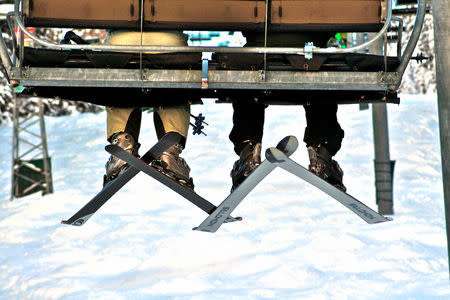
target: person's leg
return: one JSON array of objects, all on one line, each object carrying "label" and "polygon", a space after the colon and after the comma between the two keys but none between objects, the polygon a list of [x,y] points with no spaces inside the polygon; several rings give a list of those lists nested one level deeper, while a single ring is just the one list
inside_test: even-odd
[{"label": "person's leg", "polygon": [[[138,157],[138,150],[140,146],[138,139],[140,130],[141,118],[142,113],[140,108],[120,108],[106,107],[107,115],[107,140],[111,143],[119,146],[134,155]],[[106,169],[106,173],[104,177],[104,185],[115,178],[129,166],[125,162],[112,155],[111,155],[105,166]]]},{"label": "person's leg", "polygon": [[170,132],[175,132],[179,134],[181,138],[180,143],[175,144],[162,154],[161,157],[154,161],[152,165],[168,176],[190,188],[194,188],[193,181],[189,174],[191,170],[183,158],[179,156],[185,147],[190,123],[190,106],[188,105],[181,106],[160,108],[155,108],[154,115],[154,122],[158,140],[166,134]]},{"label": "person's leg", "polygon": [[166,133],[171,132],[176,132],[182,136],[182,141],[180,142],[184,148],[186,144],[186,140],[188,135],[188,131],[190,123],[190,105],[183,105],[185,106],[166,107],[162,108],[162,107],[154,109],[154,124],[158,139],[161,139]]},{"label": "person's leg", "polygon": [[[189,187],[193,188],[192,180],[189,176],[190,169],[185,162],[179,155],[184,148],[186,143],[186,139],[189,125],[190,107],[188,105],[180,107],[172,107],[156,108],[154,114],[154,120],[156,132],[159,139],[165,134],[169,132],[177,132],[182,138],[182,142],[171,147],[152,163],[152,165],[169,177]],[[186,46],[188,37],[180,31],[172,31],[138,32],[116,31],[110,34],[107,40],[107,44],[130,45],[155,45],[178,46]],[[147,52],[144,54],[152,54],[156,52]]]},{"label": "person's leg", "polygon": [[330,183],[345,191],[346,189],[342,182],[343,176],[343,172],[336,161],[331,158],[339,151],[344,136],[344,132],[340,126],[337,119],[337,104],[312,104],[304,106],[306,114],[307,126],[305,130],[304,141],[307,147],[310,161],[309,170]]},{"label": "person's leg", "polygon": [[344,132],[340,126],[337,119],[337,112],[338,108],[337,104],[312,104],[304,106],[306,116],[307,126],[305,130],[304,141],[307,147],[311,146],[314,147],[324,146],[330,153],[333,157],[338,152],[341,147],[341,144],[344,137]]},{"label": "person's leg", "polygon": [[246,141],[252,141],[257,143],[261,143],[263,135],[265,112],[266,105],[251,103],[243,100],[241,101],[237,101],[233,103],[233,127],[230,133],[229,137],[234,145],[235,153],[239,155],[243,148]]},{"label": "person's leg", "polygon": [[245,180],[245,179],[261,162],[261,143],[263,135],[265,110],[266,106],[247,102],[245,100],[233,103],[233,127],[229,137],[234,145],[234,150],[237,155],[239,155],[239,159],[234,163],[233,168],[230,174],[232,178],[232,191],[241,183]]},{"label": "person's leg", "polygon": [[129,134],[134,137],[136,141],[138,140],[140,131],[142,112],[140,108],[122,108],[106,107],[107,115],[107,138],[109,142],[111,138],[115,133],[125,132]]}]

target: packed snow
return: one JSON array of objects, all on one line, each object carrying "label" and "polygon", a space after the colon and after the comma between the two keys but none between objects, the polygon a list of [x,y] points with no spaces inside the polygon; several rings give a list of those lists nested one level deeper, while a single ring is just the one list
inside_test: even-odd
[{"label": "packed snow", "polygon": [[[374,299],[450,299],[449,280],[436,95],[401,95],[402,104],[388,105],[391,159],[396,160],[394,183],[394,221],[370,226],[331,197],[283,170],[276,169],[238,206],[233,215],[243,217],[243,221],[225,224],[214,234],[190,230],[205,218],[206,214],[180,196],[144,174],[139,174],[111,199],[82,227],[62,225],[60,221],[68,218],[86,203],[101,189],[104,164],[108,157],[105,151],[105,113],[46,118],[48,146],[52,162],[54,193],[44,196],[39,193],[10,201],[12,124],[0,126],[1,147],[0,204],[0,299],[296,299]],[[217,205],[228,195],[231,184],[229,173],[236,156],[227,136],[231,129],[232,109],[230,105],[214,103],[208,100],[204,105],[191,107],[194,114],[203,113],[209,125],[205,129],[207,136],[190,136],[183,156],[190,165],[197,192]],[[338,114],[345,136],[342,149],[335,157],[345,172],[344,181],[349,193],[376,211],[373,162],[374,157],[371,110],[360,111],[358,105],[342,105]],[[308,162],[306,150],[302,142],[305,123],[303,108],[294,106],[270,106],[267,110],[263,148],[273,146],[286,135],[296,135],[301,145],[292,158],[305,166]],[[156,142],[151,115],[145,113],[140,140],[142,153]]]}]

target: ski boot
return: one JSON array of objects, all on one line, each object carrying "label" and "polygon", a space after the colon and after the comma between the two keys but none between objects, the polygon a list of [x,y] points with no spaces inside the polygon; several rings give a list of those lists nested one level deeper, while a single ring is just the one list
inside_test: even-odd
[{"label": "ski boot", "polygon": [[247,140],[243,142],[244,146],[240,153],[240,158],[234,164],[232,169],[230,173],[232,180],[232,184],[231,193],[249,176],[252,171],[258,167],[261,163],[261,144],[254,141]]},{"label": "ski boot", "polygon": [[183,149],[181,145],[177,143],[172,146],[167,150],[156,160],[152,161],[151,166],[159,171],[173,180],[190,189],[194,189],[193,179],[189,176],[190,168],[183,158],[179,156]]},{"label": "ski boot", "polygon": [[[116,178],[126,170],[129,166],[129,164],[115,156],[111,155],[106,164],[105,163],[106,174],[104,175],[103,186]],[[127,133],[123,132],[119,132],[112,135],[111,140],[111,144],[117,145],[133,155],[139,158],[138,151],[140,144],[135,141],[134,137]]]},{"label": "ski boot", "polygon": [[343,172],[339,165],[336,161],[331,159],[331,156],[327,149],[319,145],[318,147],[314,147],[310,146],[307,148],[310,160],[309,171],[333,185],[342,191],[346,192],[346,188],[343,184]]}]

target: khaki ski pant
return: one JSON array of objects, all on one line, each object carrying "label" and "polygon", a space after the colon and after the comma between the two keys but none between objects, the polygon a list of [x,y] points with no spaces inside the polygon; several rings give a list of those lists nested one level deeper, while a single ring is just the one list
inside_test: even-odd
[{"label": "khaki ski pant", "polygon": [[[166,133],[175,131],[187,139],[189,125],[190,113],[190,105],[186,105],[182,106],[159,108],[154,108],[154,123],[158,138],[159,139]],[[122,132],[126,132],[134,136],[137,141],[139,136],[142,114],[141,108],[121,108],[107,107],[107,136],[108,140],[114,133]]]},{"label": "khaki ski pant", "polygon": [[[120,45],[137,45],[141,44],[146,45],[187,46],[187,36],[182,33],[177,31],[157,32],[140,32],[114,31],[109,34],[106,43]],[[158,138],[159,140],[165,133],[172,132],[176,132],[186,138],[188,134],[189,121],[190,117],[190,105],[184,106],[154,108],[154,123]],[[107,136],[108,140],[114,133],[122,132],[126,132],[132,135],[138,140],[142,116],[142,112],[140,108],[119,108],[107,107]]]}]

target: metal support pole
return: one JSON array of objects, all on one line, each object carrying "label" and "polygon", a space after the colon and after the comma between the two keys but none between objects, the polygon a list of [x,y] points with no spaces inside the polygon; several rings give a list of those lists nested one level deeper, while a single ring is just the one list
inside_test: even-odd
[{"label": "metal support pole", "polygon": [[434,32],[435,48],[436,70],[438,101],[441,150],[442,169],[444,196],[445,212],[447,233],[448,251],[449,263],[450,261],[450,88],[449,90],[450,82],[450,13],[448,8],[450,7],[450,0],[433,0]]},{"label": "metal support pole", "polygon": [[[366,42],[368,37],[368,35],[366,32],[362,33],[358,33],[354,32],[356,33],[351,33],[352,46],[354,46],[362,44]],[[369,103],[361,103],[359,104],[359,108],[362,112],[362,110],[368,110],[369,108]],[[366,48],[358,51],[358,53],[368,53],[369,49],[370,48]]]},{"label": "metal support pole", "polygon": [[47,142],[47,138],[45,126],[44,115],[44,108],[43,104],[42,99],[39,99],[39,112],[40,128],[40,132],[42,141],[41,145],[43,160],[43,166],[44,170],[45,182],[43,185],[44,191],[43,189],[43,194],[48,194],[53,192],[53,186],[51,173],[51,169],[49,163],[50,159],[49,161]]},{"label": "metal support pole", "polygon": [[[393,207],[393,164],[390,159],[389,141],[387,108],[385,103],[372,103],[373,129],[375,157],[374,163],[376,192],[376,199],[378,206],[378,212],[382,214],[386,214],[390,215],[394,214]],[[374,45],[371,49],[371,53],[383,53],[384,46],[382,40],[379,43]]]},{"label": "metal support pole", "polygon": [[390,161],[389,138],[388,127],[387,108],[385,103],[374,103],[372,106],[374,140],[375,156],[374,164],[375,172],[376,196],[378,207],[378,212],[381,214],[386,214],[390,215],[394,214],[393,207],[393,167],[394,163]]},{"label": "metal support pole", "polygon": [[17,186],[17,181],[18,177],[16,175],[15,177],[16,171],[16,167],[18,166],[19,148],[19,138],[18,140],[19,132],[19,126],[17,104],[17,97],[15,92],[13,90],[12,94],[13,104],[13,130],[12,153],[12,158],[11,181],[11,190],[10,201],[14,200],[14,195],[16,195],[16,191],[15,190]]}]

